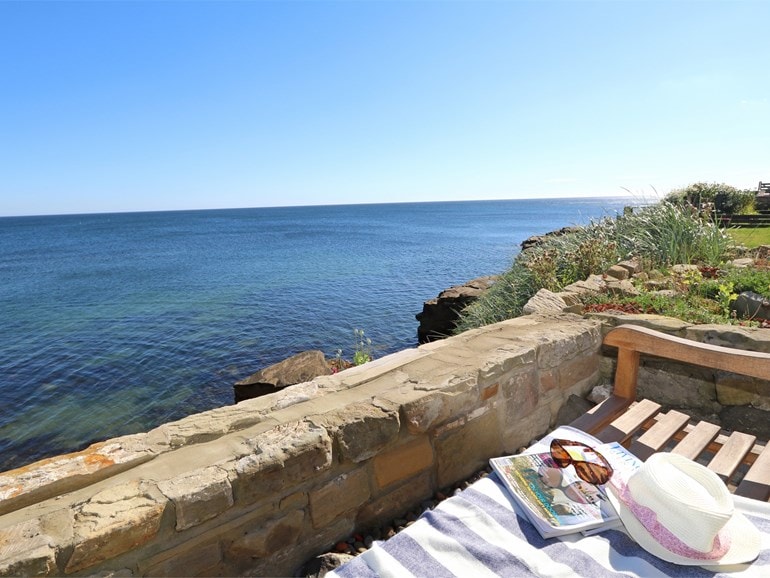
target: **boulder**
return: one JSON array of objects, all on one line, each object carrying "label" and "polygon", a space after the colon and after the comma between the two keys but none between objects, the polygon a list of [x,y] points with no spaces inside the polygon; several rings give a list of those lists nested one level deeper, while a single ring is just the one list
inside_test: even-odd
[{"label": "boulder", "polygon": [[523,306],[522,313],[525,315],[536,313],[551,313],[564,311],[568,306],[566,302],[561,296],[546,289],[541,289]]},{"label": "boulder", "polygon": [[735,312],[738,317],[742,319],[770,319],[770,300],[756,293],[747,291],[740,294],[730,305],[731,310]]},{"label": "boulder", "polygon": [[486,291],[499,277],[494,275],[482,277],[469,281],[463,285],[454,286],[441,292],[437,298],[424,302],[423,311],[415,316],[420,323],[417,333],[419,343],[421,344],[440,339],[450,336],[454,330],[461,311]]},{"label": "boulder", "polygon": [[260,396],[275,392],[287,386],[309,381],[316,377],[331,374],[332,370],[325,358],[323,352],[316,350],[312,350],[299,353],[280,362],[265,368],[240,381],[236,382],[234,386],[235,402]]}]

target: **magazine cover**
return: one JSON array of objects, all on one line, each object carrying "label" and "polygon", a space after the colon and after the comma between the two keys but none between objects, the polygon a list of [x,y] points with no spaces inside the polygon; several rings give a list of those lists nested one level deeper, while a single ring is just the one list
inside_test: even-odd
[{"label": "magazine cover", "polygon": [[[617,514],[605,495],[603,487],[587,483],[579,478],[572,467],[560,468],[548,452],[529,453],[490,459],[490,463],[517,502],[521,505],[530,520],[545,538],[611,526],[619,520]],[[610,462],[617,475],[626,476],[642,463],[617,443],[594,446]]]}]

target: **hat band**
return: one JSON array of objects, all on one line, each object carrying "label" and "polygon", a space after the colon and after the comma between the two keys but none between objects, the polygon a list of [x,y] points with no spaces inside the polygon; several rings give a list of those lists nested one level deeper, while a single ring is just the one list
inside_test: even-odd
[{"label": "hat band", "polygon": [[692,548],[683,542],[659,521],[655,512],[651,509],[635,501],[628,488],[627,484],[622,483],[619,487],[614,485],[617,489],[618,498],[622,501],[656,541],[663,547],[673,553],[688,558],[702,560],[714,560],[722,558],[730,549],[731,541],[730,535],[722,529],[715,535],[711,550],[707,552],[700,551]]}]

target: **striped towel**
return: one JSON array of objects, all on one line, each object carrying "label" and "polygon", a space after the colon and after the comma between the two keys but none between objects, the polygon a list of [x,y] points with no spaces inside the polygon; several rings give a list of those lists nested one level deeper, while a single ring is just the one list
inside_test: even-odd
[{"label": "striped towel", "polygon": [[770,505],[736,497],[736,507],[761,529],[763,537],[763,548],[758,559],[751,564],[725,568],[716,573],[697,566],[680,566],[660,560],[639,547],[620,527],[589,536],[575,534],[544,540],[509,497],[507,492],[494,474],[472,484],[469,488],[445,501],[432,511],[425,512],[416,522],[387,541],[375,543],[371,549],[325,576],[337,578],[386,577],[466,578],[537,576],[541,577],[582,576],[589,578],[627,576],[650,577],[662,576],[701,577],[736,576],[741,577],[770,577]]}]

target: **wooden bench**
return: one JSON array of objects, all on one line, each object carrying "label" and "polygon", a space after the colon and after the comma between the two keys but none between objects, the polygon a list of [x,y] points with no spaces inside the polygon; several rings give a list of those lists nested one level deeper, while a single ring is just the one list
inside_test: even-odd
[{"label": "wooden bench", "polygon": [[604,344],[618,348],[618,359],[613,392],[609,398],[570,424],[607,442],[619,441],[642,460],[659,451],[672,451],[702,463],[718,474],[735,494],[764,501],[770,501],[770,443],[758,442],[755,436],[739,432],[724,432],[718,426],[704,421],[695,423],[689,416],[674,410],[663,413],[659,404],[645,398],[636,403],[637,379],[641,355],[648,355],[732,372],[770,381],[770,355],[705,344],[676,337],[638,326],[624,325],[611,330],[604,339]]}]

